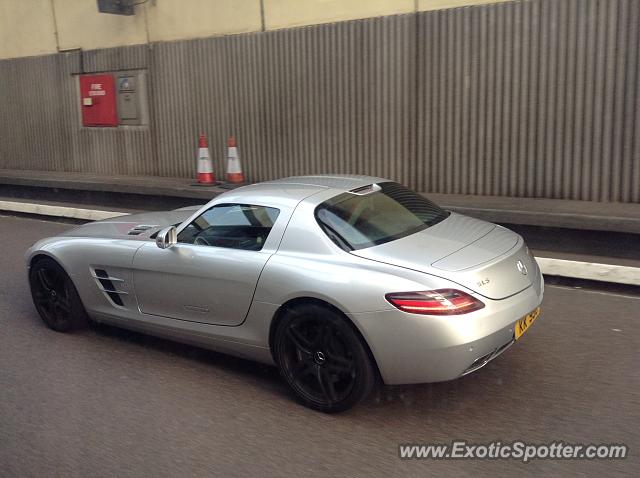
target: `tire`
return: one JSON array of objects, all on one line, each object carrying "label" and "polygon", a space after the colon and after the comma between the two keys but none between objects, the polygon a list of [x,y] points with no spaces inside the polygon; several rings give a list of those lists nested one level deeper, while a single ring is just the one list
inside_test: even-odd
[{"label": "tire", "polygon": [[362,339],[352,325],[339,313],[330,308],[314,304],[308,304],[295,307],[286,311],[274,334],[274,356],[282,375],[298,399],[307,407],[324,412],[333,413],[347,410],[366,398],[372,392],[377,380],[377,374]]},{"label": "tire", "polygon": [[29,283],[34,304],[40,316],[47,326],[58,332],[69,332],[86,327],[88,320],[86,312],[72,280],[60,265],[50,257],[43,257],[34,261],[29,270]]}]

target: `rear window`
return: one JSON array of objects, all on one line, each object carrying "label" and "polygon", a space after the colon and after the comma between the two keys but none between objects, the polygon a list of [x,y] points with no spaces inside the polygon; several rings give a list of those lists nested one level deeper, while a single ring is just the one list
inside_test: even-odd
[{"label": "rear window", "polygon": [[374,191],[361,194],[350,192],[343,193],[324,202],[317,207],[315,213],[317,221],[324,231],[337,245],[346,250],[357,250],[392,241],[425,229],[445,219],[450,214],[422,196],[396,183],[385,182],[368,189]]}]

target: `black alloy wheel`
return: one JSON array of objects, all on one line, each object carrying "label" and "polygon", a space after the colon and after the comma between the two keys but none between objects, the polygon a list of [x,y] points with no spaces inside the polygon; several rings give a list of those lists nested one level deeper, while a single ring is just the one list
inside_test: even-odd
[{"label": "black alloy wheel", "polygon": [[61,266],[53,259],[46,257],[38,259],[32,263],[29,272],[29,281],[33,300],[37,311],[47,326],[54,330],[61,332],[66,332],[83,327],[87,322],[87,316],[76,289],[70,278]]},{"label": "black alloy wheel", "polygon": [[286,312],[276,332],[274,343],[274,351],[282,374],[300,400],[309,407],[326,412],[336,412],[346,410],[362,400],[370,393],[376,382],[376,374],[366,349],[359,335],[341,314],[329,308],[312,304],[297,307]]}]

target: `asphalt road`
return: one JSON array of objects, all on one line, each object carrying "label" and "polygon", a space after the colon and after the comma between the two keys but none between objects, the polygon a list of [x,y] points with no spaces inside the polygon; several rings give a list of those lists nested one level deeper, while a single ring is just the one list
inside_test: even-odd
[{"label": "asphalt road", "polygon": [[[293,401],[275,369],[211,352],[102,326],[78,334],[64,335],[46,329],[31,303],[23,263],[23,251],[38,239],[65,230],[69,225],[26,218],[0,217],[0,477],[222,476],[471,476],[544,475],[563,476],[637,476],[640,472],[640,298],[555,286],[547,287],[543,315],[521,341],[481,371],[448,383],[384,388],[360,407],[339,415],[325,415],[308,410]],[[631,455],[624,461],[536,461],[526,464],[515,461],[403,461],[398,458],[398,443],[447,443],[456,438],[477,443],[520,440],[534,442],[627,443]]]}]

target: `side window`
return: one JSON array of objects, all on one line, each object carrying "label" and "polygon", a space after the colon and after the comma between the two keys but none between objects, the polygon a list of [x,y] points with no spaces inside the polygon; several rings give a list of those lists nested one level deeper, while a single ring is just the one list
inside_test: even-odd
[{"label": "side window", "polygon": [[269,207],[243,204],[225,204],[215,206],[203,213],[178,234],[178,242],[199,245],[220,247],[256,251],[261,250],[279,213],[278,209]]}]

